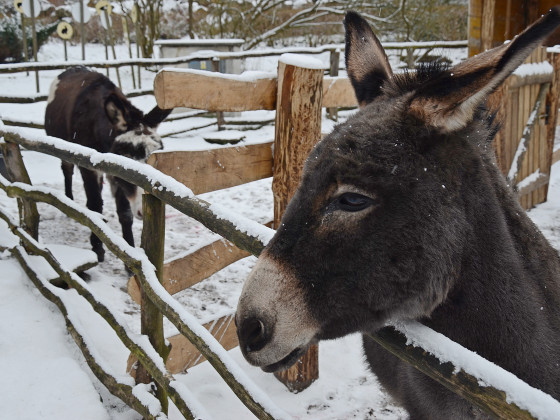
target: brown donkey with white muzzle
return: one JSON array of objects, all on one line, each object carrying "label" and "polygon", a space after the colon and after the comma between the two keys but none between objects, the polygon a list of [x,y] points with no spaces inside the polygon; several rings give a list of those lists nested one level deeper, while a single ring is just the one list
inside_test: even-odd
[{"label": "brown donkey with white muzzle", "polygon": [[[52,83],[45,115],[45,129],[47,134],[74,143],[91,148],[103,153],[109,152],[128,157],[135,160],[145,162],[151,153],[162,148],[162,142],[156,131],[157,126],[168,116],[171,110],[163,110],[156,106],[146,115],[131,104],[118,87],[102,74],[83,67],[73,67],[60,74]],[[142,194],[136,186],[116,177],[109,178],[124,239],[134,247],[132,229],[133,217],[142,218]],[[101,192],[103,183],[103,174],[84,168],[79,168],[83,179],[87,200],[87,207],[91,210],[102,213],[103,203]],[[64,175],[66,196],[73,199],[72,188],[73,164],[62,161],[62,170]],[[102,242],[92,233],[90,240],[100,262],[104,260],[104,252]]]},{"label": "brown donkey with white muzzle", "polygon": [[[269,372],[290,367],[312,343],[357,332],[369,333],[383,327],[386,321],[416,319],[560,400],[560,258],[517,203],[517,198],[496,165],[491,142],[497,129],[484,105],[486,99],[560,23],[560,7],[556,7],[511,42],[481,54],[451,68],[431,65],[412,73],[394,74],[384,51],[366,21],[351,11],[345,17],[347,70],[360,105],[361,110],[318,143],[306,162],[300,186],[285,211],[280,228],[262,253],[242,291],[236,315],[240,348],[248,362]],[[408,409],[412,418],[486,418],[477,408],[393,356],[364,335],[364,348],[369,364],[383,385]]]}]

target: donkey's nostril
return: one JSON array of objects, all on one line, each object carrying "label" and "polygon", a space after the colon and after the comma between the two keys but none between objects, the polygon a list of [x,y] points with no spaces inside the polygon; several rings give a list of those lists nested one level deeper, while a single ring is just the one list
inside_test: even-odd
[{"label": "donkey's nostril", "polygon": [[245,349],[247,353],[256,351],[260,350],[268,343],[269,339],[268,332],[263,322],[256,318],[250,318],[243,324],[242,331],[242,337],[245,344]]}]

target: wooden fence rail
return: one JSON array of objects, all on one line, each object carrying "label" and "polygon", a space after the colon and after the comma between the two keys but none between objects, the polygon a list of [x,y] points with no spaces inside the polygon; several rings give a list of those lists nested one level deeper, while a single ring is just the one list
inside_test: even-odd
[{"label": "wooden fence rail", "polygon": [[[286,53],[307,54],[319,54],[327,52],[331,53],[331,63],[335,64],[333,58],[339,56],[339,52],[344,48],[344,44],[330,44],[325,46],[315,47],[296,47],[277,49],[233,52],[200,52],[181,57],[160,59],[134,59],[106,60],[102,62],[94,61],[79,60],[52,63],[38,62],[0,65],[0,74],[4,74],[34,71],[36,75],[36,90],[40,91],[38,72],[48,70],[58,70],[76,66],[84,66],[107,69],[114,68],[117,74],[119,87],[122,88],[119,73],[119,68],[125,66],[138,66],[138,74],[139,86],[141,86],[140,68],[182,65],[187,65],[194,61],[203,61],[210,60],[214,69],[218,69],[221,60],[243,59],[276,56]],[[383,44],[386,50],[406,50],[411,58],[411,51],[418,49],[426,50],[426,54],[436,48],[467,48],[467,41],[432,41],[415,43],[409,42]],[[414,61],[408,60],[409,67],[414,66]],[[333,74],[337,74],[338,61]],[[134,84],[134,71],[132,71]]]},{"label": "wooden fence rail", "polygon": [[[236,368],[234,363],[209,333],[203,328],[161,287],[152,265],[147,258],[130,257],[138,254],[118,235],[107,236],[108,229],[99,214],[87,211],[88,217],[83,216],[84,212],[76,212],[75,203],[65,197],[48,194],[28,188],[24,191],[8,187],[8,193],[52,204],[92,230],[116,256],[120,258],[136,275],[146,296],[196,347],[212,365],[238,397],[258,418],[281,418],[286,416],[269,402],[267,396],[255,392],[255,387],[249,379]],[[208,209],[209,203],[196,199],[188,189],[158,172],[134,161],[130,161],[131,167],[124,169],[116,158],[74,145],[69,150],[67,142],[46,136],[47,141],[28,140],[16,133],[0,130],[0,137],[4,137],[8,141],[15,141],[28,149],[50,153],[62,159],[90,169],[96,168],[108,173],[119,173],[119,177],[127,180],[134,179],[133,183],[143,183],[148,190],[157,190],[165,196],[168,203],[180,199],[190,201],[191,213],[206,214],[210,225],[219,225],[226,230],[236,229],[233,221],[225,221]],[[173,399],[176,394],[172,392],[169,374],[162,375],[149,368],[150,363],[145,364],[146,359],[138,358],[157,383],[165,389]],[[244,242],[252,243],[258,241],[262,250],[262,242],[237,230],[237,234],[245,237]],[[265,228],[253,222],[257,226],[257,234],[261,233]],[[100,314],[105,317],[105,311],[101,310]],[[147,187],[147,182],[153,187]]]},{"label": "wooden fence rail", "polygon": [[[130,59],[108,60],[101,62],[90,60],[83,61],[79,60],[53,63],[38,62],[34,63],[0,64],[0,74],[13,73],[41,70],[58,70],[80,65],[89,67],[106,69],[134,65],[145,66],[167,66],[214,59],[221,60],[255,58],[276,56],[287,53],[302,54],[319,54],[344,50],[345,44],[330,44],[325,46],[315,47],[293,47],[276,49],[232,52],[200,52],[181,57],[160,59]],[[387,50],[420,49],[467,48],[468,40],[462,41],[440,41],[418,42],[384,42],[383,47]]]},{"label": "wooden fence rail", "polygon": [[[269,229],[230,214],[226,214],[217,207],[196,198],[181,184],[151,168],[133,161],[124,170],[118,160],[109,155],[103,155],[86,148],[73,146],[70,149],[65,141],[44,136],[28,139],[23,129],[0,129],[0,134],[7,142],[16,142],[27,149],[47,153],[87,168],[101,170],[144,188],[169,204],[179,204],[174,207],[210,227],[216,232],[230,239],[240,248],[250,249],[253,254],[258,255],[272,234]],[[223,359],[228,360],[228,356],[224,352],[216,351],[218,346],[208,332],[196,324],[188,314],[167,293],[159,283],[147,260],[127,262],[137,274],[147,296],[156,306],[210,361],[218,369],[226,368],[235,371],[235,378],[223,379],[239,393],[239,368],[235,368],[231,361],[224,364]],[[435,378],[461,394],[448,381],[464,383],[461,371],[456,369],[446,361],[434,362],[434,357],[427,352],[411,345],[407,345],[407,339],[400,333],[390,330],[383,330],[375,335],[377,340],[383,343],[395,354],[432,373]],[[509,401],[503,390],[497,389],[485,380],[488,386],[475,390],[475,394],[480,393],[484,403],[473,401],[487,411],[491,404],[493,414],[500,413],[513,413],[522,418],[531,418],[536,416],[523,402]],[[284,415],[278,410],[265,410],[257,402],[249,408],[260,418],[278,418]],[[23,195],[38,201],[47,201],[44,191],[26,187]],[[126,262],[128,258],[123,254],[126,244],[112,245],[110,240],[105,244]],[[59,197],[55,205],[59,208],[64,207],[65,197]],[[104,228],[95,231],[102,239]],[[560,408],[560,403],[552,401],[552,406]],[[12,187],[11,194],[16,195],[17,187]],[[160,378],[159,382],[166,382],[165,378]],[[473,375],[478,383],[479,376]],[[83,222],[82,217],[75,217]],[[247,235],[248,230],[253,236]],[[89,227],[95,229],[94,224]]]}]

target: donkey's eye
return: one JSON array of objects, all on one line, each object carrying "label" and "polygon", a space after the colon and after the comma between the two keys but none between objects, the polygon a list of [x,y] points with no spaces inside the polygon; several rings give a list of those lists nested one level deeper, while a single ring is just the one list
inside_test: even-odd
[{"label": "donkey's eye", "polygon": [[360,211],[372,205],[375,201],[371,198],[357,193],[352,193],[348,192],[341,195],[337,200],[338,208],[343,211],[354,212]]}]

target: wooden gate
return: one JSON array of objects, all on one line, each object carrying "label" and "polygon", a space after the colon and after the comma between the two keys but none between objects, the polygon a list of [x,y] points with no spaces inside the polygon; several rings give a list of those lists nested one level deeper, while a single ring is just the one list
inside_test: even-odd
[{"label": "wooden gate", "polygon": [[[523,65],[518,68],[490,98],[489,107],[497,111],[497,119],[502,125],[493,142],[499,166],[502,171],[518,189],[520,202],[524,209],[528,209],[546,200],[552,160],[552,154],[558,111],[558,72],[547,60],[546,48],[542,47],[535,50],[527,59]],[[558,54],[553,54],[551,60],[558,70]]]}]

